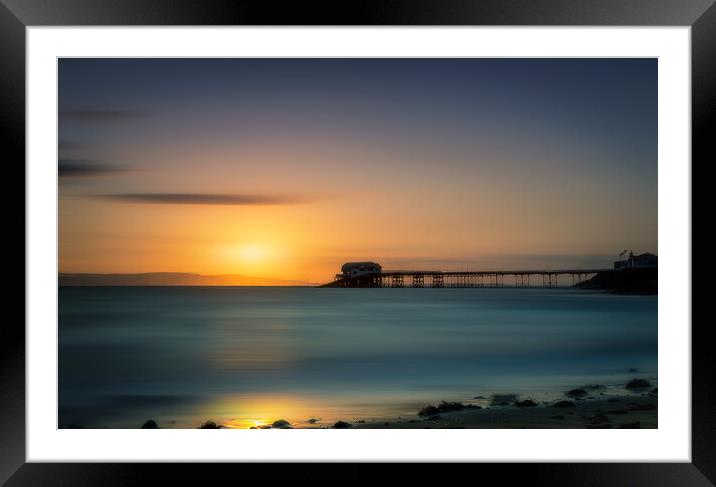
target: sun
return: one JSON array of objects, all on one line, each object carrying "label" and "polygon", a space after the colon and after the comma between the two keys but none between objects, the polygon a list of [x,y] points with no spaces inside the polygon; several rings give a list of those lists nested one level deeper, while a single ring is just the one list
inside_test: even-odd
[{"label": "sun", "polygon": [[217,266],[222,274],[229,274],[233,273],[256,277],[279,277],[281,266],[280,260],[282,256],[278,247],[266,240],[247,240],[245,241],[235,241],[221,245],[216,250]]},{"label": "sun", "polygon": [[240,255],[243,260],[248,263],[256,263],[260,262],[264,260],[267,254],[267,249],[261,245],[253,244],[247,244],[240,248]]}]

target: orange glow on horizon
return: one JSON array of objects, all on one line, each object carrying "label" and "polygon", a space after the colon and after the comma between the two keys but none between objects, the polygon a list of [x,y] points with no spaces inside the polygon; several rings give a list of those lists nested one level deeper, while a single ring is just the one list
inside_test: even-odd
[{"label": "orange glow on horizon", "polygon": [[[291,206],[251,207],[129,204],[83,200],[69,196],[60,200],[60,272],[87,273],[187,272],[209,275],[239,275],[314,282],[328,282],[344,262],[354,260],[375,260],[390,268],[403,268],[407,265],[418,266],[425,260],[438,261],[431,267],[441,270],[491,265],[491,259],[499,255],[612,254],[614,235],[645,251],[656,250],[642,235],[642,226],[629,225],[628,221],[600,215],[597,209],[604,207],[595,197],[587,219],[584,211],[544,200],[540,210],[531,209],[523,199],[501,202],[498,207],[491,203],[491,189],[478,188],[461,196],[456,187],[458,207],[418,194],[388,195],[380,192],[366,196],[338,198],[333,201]],[[589,220],[593,225],[584,227],[583,220]]]}]

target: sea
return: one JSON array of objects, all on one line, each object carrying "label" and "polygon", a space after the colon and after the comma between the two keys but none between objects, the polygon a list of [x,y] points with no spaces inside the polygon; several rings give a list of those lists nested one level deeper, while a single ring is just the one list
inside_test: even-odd
[{"label": "sea", "polygon": [[633,378],[645,378],[657,385],[657,296],[639,296],[563,288],[384,288],[378,289],[279,287],[63,287],[59,288],[59,396],[58,428],[138,428],[151,419],[161,428],[196,428],[208,421],[226,428],[257,428],[283,418],[295,427],[326,427],[339,420],[352,423],[414,417],[419,408],[445,400],[495,407],[495,396],[529,398],[539,403],[563,398],[566,390],[587,386],[594,395],[624,393],[624,383]]}]

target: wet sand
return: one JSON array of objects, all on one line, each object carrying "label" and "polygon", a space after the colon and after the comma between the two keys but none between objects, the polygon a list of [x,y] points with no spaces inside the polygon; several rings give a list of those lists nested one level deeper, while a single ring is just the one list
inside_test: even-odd
[{"label": "wet sand", "polygon": [[[651,392],[604,395],[595,397],[555,399],[538,403],[528,399],[520,401],[502,402],[498,405],[482,406],[472,403],[444,403],[424,408],[412,415],[393,419],[346,419],[329,421],[318,419],[296,422],[279,419],[249,427],[251,429],[449,429],[658,429],[658,398],[655,389]],[[235,428],[235,426],[207,421],[198,427],[204,429]],[[149,420],[141,427],[154,429],[159,427],[153,420]],[[515,393],[506,396],[518,397]]]},{"label": "wet sand", "polygon": [[458,411],[443,413],[427,418],[416,415],[412,418],[402,418],[391,421],[371,421],[355,424],[353,428],[388,429],[460,428],[493,429],[580,429],[638,428],[642,429],[658,427],[658,398],[654,395],[626,395],[572,401],[574,407],[554,407],[555,402],[531,407],[501,406],[492,406],[484,408],[468,408]]}]

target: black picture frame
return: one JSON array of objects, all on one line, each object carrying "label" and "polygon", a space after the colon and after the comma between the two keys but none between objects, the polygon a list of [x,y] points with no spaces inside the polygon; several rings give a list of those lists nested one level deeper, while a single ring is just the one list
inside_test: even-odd
[{"label": "black picture frame", "polygon": [[[708,338],[710,320],[702,310],[716,289],[716,281],[708,279],[714,269],[716,241],[708,227],[695,224],[711,215],[711,204],[705,186],[711,183],[716,152],[710,130],[716,116],[716,8],[713,0],[444,0],[383,0],[324,4],[292,1],[278,6],[269,1],[193,0],[0,0],[0,50],[2,57],[0,75],[0,123],[3,135],[5,234],[1,241],[5,255],[25,255],[25,219],[16,210],[20,196],[12,190],[24,193],[25,117],[25,28],[29,26],[136,25],[459,25],[691,26],[692,56],[692,260],[683,262],[692,269],[692,299],[692,322],[668,325],[692,327],[692,463],[600,464],[472,464],[470,476],[496,473],[505,482],[528,479],[531,485],[628,485],[632,486],[689,485],[713,485],[716,479],[716,381],[712,373],[712,345]],[[47,464],[25,463],[25,319],[17,317],[3,321],[0,347],[0,479],[10,485],[112,485],[141,484],[158,475],[168,484],[173,477],[204,483],[223,474],[236,476],[236,466],[187,464]],[[17,283],[17,276],[25,274],[18,258],[9,258],[6,267],[13,284],[3,294],[7,310],[20,307],[26,289]],[[343,466],[341,482],[355,482],[372,477],[371,466]],[[289,477],[295,479],[304,466],[293,466]]]}]

